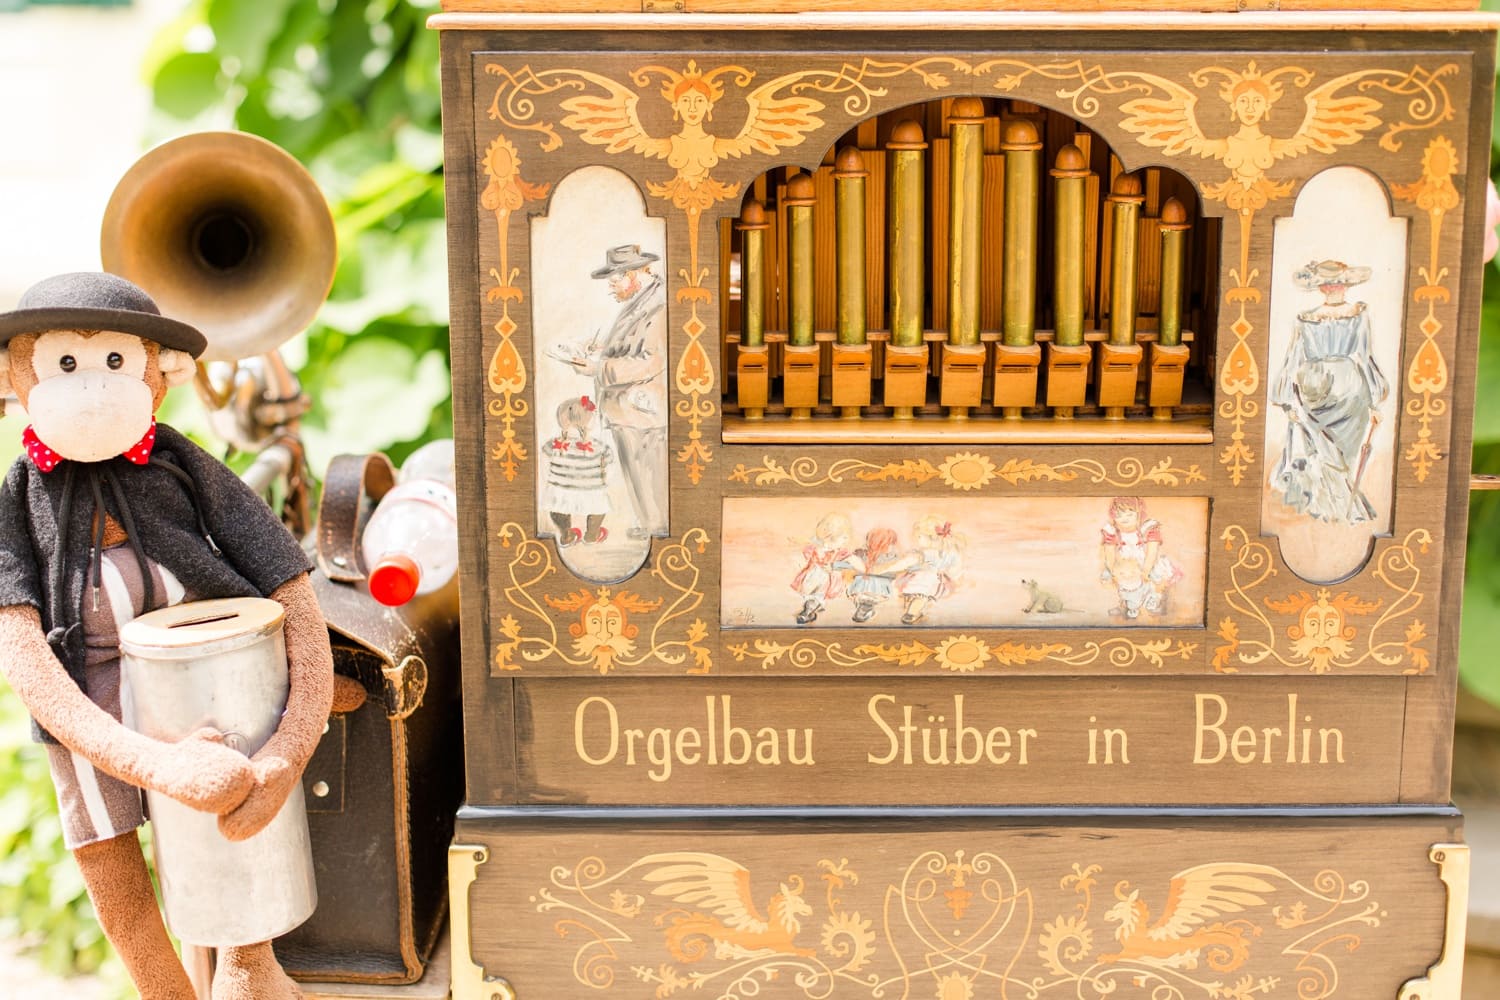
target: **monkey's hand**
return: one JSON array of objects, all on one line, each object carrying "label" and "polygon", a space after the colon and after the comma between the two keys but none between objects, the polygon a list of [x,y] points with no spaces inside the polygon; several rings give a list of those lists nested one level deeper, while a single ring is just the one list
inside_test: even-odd
[{"label": "monkey's hand", "polygon": [[238,751],[223,744],[224,736],[215,730],[204,727],[174,744],[169,744],[149,769],[147,786],[195,809],[220,814],[239,806],[253,791],[257,776],[251,761]]},{"label": "monkey's hand", "polygon": [[257,833],[272,821],[281,809],[296,783],[300,779],[301,767],[296,767],[284,758],[274,756],[259,758],[253,762],[254,782],[249,794],[234,808],[221,812],[218,821],[219,832],[232,841],[242,841]]}]

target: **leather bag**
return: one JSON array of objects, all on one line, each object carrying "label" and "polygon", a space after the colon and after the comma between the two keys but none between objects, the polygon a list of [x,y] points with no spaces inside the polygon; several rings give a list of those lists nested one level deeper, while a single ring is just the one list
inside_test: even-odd
[{"label": "leather bag", "polygon": [[396,609],[374,601],[365,588],[358,541],[368,513],[395,482],[395,472],[386,456],[378,455],[337,457],[330,464],[319,509],[313,582],[330,634],[336,673],[359,680],[367,695],[363,706],[333,717],[303,776],[319,900],[312,919],[274,943],[277,956],[292,977],[306,981],[403,984],[420,980],[446,917],[446,854],[464,787],[456,582]]}]

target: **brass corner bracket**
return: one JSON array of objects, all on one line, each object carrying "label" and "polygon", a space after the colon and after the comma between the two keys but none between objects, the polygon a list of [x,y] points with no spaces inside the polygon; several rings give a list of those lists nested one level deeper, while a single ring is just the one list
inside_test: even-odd
[{"label": "brass corner bracket", "polygon": [[1469,846],[1464,844],[1434,844],[1429,851],[1429,859],[1439,866],[1439,876],[1447,888],[1446,924],[1442,951],[1436,963],[1429,968],[1425,976],[1409,980],[1400,990],[1397,1000],[1461,1000],[1462,974],[1465,951],[1471,857]]},{"label": "brass corner bracket", "polygon": [[452,945],[452,978],[451,991],[453,1000],[517,1000],[517,994],[505,979],[487,974],[484,969],[473,961],[469,896],[469,889],[476,879],[478,867],[488,861],[489,853],[485,846],[453,844],[449,851],[450,930]]}]

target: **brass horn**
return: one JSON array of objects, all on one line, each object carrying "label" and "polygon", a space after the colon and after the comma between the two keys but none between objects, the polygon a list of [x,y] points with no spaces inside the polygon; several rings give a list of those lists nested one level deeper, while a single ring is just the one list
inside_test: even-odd
[{"label": "brass horn", "polygon": [[331,215],[318,186],[298,161],[270,141],[242,132],[208,132],[188,135],[159,146],[140,158],[117,184],[107,207],[100,236],[103,268],[135,282],[156,300],[163,313],[197,326],[209,340],[203,361],[234,361],[271,352],[310,323],[330,290],[336,262],[336,240]]}]

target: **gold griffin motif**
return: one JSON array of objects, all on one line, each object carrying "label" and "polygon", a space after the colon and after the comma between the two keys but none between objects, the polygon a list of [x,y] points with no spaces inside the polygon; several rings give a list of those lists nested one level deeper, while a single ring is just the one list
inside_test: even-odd
[{"label": "gold griffin motif", "polygon": [[[577,942],[572,969],[578,983],[600,990],[614,985],[621,965],[662,999],[689,992],[722,997],[750,996],[774,982],[780,995],[828,997],[1047,995],[1052,991],[1101,1000],[1125,988],[1172,1000],[1254,1000],[1290,991],[1308,1000],[1327,1000],[1340,992],[1339,956],[1354,951],[1385,915],[1367,883],[1324,868],[1307,884],[1277,867],[1238,860],[1213,861],[1182,870],[1160,887],[1115,880],[1109,892],[1095,892],[1105,867],[1075,862],[1049,894],[1024,884],[1005,859],[992,851],[926,850],[906,863],[887,884],[864,893],[860,871],[846,858],[819,860],[811,872],[779,871],[759,876],[730,856],[702,851],[648,853],[614,871],[597,855],[556,867],[532,898],[539,913],[554,914],[557,934]],[[813,878],[825,882],[822,900],[807,890]],[[847,899],[862,896],[877,906],[862,910]]]}]

